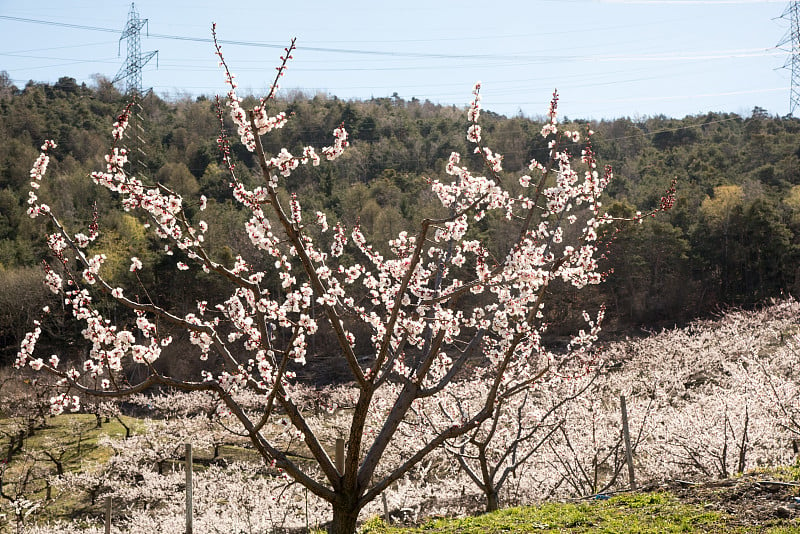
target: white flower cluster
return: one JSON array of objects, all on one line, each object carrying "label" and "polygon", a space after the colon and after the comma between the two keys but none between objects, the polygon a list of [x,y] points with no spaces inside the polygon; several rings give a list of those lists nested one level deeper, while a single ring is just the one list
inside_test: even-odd
[{"label": "white flower cluster", "polygon": [[31,190],[28,194],[28,198],[27,202],[29,206],[27,213],[32,219],[43,213],[49,213],[50,209],[46,204],[37,204],[38,198],[34,191],[40,189],[40,183],[47,169],[49,162],[48,150],[57,147],[56,143],[51,140],[47,140],[41,147],[41,152],[30,171],[30,177],[32,181],[30,182]]},{"label": "white flower cluster", "polygon": [[345,149],[349,146],[349,142],[347,140],[348,134],[344,127],[340,126],[334,130],[333,134],[335,139],[334,145],[322,148],[322,153],[324,154],[328,161],[332,161],[336,159],[344,153]]}]

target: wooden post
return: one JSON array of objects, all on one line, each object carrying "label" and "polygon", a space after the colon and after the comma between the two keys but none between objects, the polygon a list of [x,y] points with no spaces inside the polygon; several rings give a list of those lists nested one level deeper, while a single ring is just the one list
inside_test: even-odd
[{"label": "wooden post", "polygon": [[186,529],[185,534],[193,534],[193,515],[192,492],[192,470],[193,466],[192,449],[191,443],[185,443],[185,465],[186,487],[186,507],[185,511],[186,525]]},{"label": "wooden post", "polygon": [[105,534],[110,534],[111,530],[112,504],[112,497],[108,495],[105,499]]},{"label": "wooden post", "polygon": [[631,489],[635,490],[637,487],[634,472],[633,457],[629,429],[626,403],[624,395],[620,395],[620,399],[623,430],[623,435],[626,451],[626,461],[628,468],[629,478]]},{"label": "wooden post", "polygon": [[340,438],[336,438],[335,460],[336,468],[340,476],[344,476],[344,439]]},{"label": "wooden post", "polygon": [[388,526],[390,523],[390,517],[389,513],[387,497],[385,492],[381,493],[381,494],[384,512],[385,521]]}]

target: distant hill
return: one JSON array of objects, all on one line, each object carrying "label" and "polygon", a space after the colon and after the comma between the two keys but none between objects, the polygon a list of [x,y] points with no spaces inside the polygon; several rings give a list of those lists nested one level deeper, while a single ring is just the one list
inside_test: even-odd
[{"label": "distant hill", "polygon": [[[757,107],[749,117],[712,113],[676,119],[661,116],[597,122],[566,121],[565,128],[594,131],[593,142],[600,163],[612,165],[615,175],[605,207],[619,216],[655,208],[673,178],[678,180],[678,199],[672,211],[613,236],[608,248],[608,283],[578,296],[557,287],[564,311],[608,305],[608,331],[625,331],[634,327],[682,323],[726,307],[751,305],[800,289],[800,120],[769,116]],[[67,76],[52,85],[31,83],[20,89],[0,74],[0,362],[12,360],[25,329],[50,297],[41,285],[39,265],[46,251],[40,226],[25,215],[30,168],[44,139],[57,140],[43,193],[68,222],[87,226],[95,206],[103,235],[97,244],[108,257],[106,264],[112,279],[125,280],[129,256],[153,247],[136,215],[109,211],[108,193],[93,189],[87,174],[104,166],[103,155],[109,148],[111,125],[127,101],[107,80],[99,79],[94,86],[79,85]],[[352,149],[331,165],[297,170],[286,185],[287,193],[297,193],[310,209],[319,210],[351,227],[357,223],[378,247],[402,229],[413,229],[415,218],[432,208],[427,181],[441,176],[450,152],[467,153],[465,110],[414,99],[384,98],[350,102],[326,95],[294,94],[269,104],[292,115],[287,126],[264,139],[268,151],[330,145],[332,129],[342,124],[349,130]],[[216,142],[219,124],[213,98],[166,101],[150,93],[136,104],[137,141],[131,143],[135,172],[188,196],[205,194],[211,206],[204,218],[230,229],[244,216],[233,204]],[[483,139],[496,151],[505,155],[503,164],[508,180],[517,180],[532,158],[543,159],[548,149],[539,134],[542,123],[534,119],[483,114]],[[165,265],[148,274],[155,290],[153,297],[192,309],[197,299],[213,300],[217,287],[203,283],[203,294]],[[209,234],[209,246],[219,258],[232,260],[231,249],[245,249],[249,261],[263,261],[242,234],[220,230]],[[251,155],[239,145],[234,147],[238,176],[247,183],[255,180]],[[68,324],[49,324],[44,342],[71,345]],[[494,242],[503,242],[488,219],[483,230]],[[558,336],[561,314],[553,311],[551,333]]]}]

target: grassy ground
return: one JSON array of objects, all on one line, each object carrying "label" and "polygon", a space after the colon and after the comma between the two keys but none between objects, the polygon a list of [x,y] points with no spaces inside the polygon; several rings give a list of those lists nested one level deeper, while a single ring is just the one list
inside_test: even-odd
[{"label": "grassy ground", "polygon": [[[113,419],[98,428],[95,417],[90,414],[67,414],[47,419],[45,426],[35,430],[33,434],[25,438],[23,450],[15,454],[3,471],[4,490],[7,495],[17,495],[21,492],[29,499],[41,500],[48,494],[47,475],[56,474],[59,462],[64,472],[80,471],[90,466],[105,463],[113,453],[111,449],[97,445],[101,435],[116,437],[125,436],[125,429],[119,422]],[[60,494],[47,507],[46,516],[53,518],[68,518],[88,507],[88,498],[82,495]],[[0,431],[12,430],[18,422],[12,419],[0,420]],[[123,416],[123,421],[132,429],[137,429],[142,425],[138,420]]]},{"label": "grassy ground", "polygon": [[[64,414],[45,419],[44,425],[38,424],[33,433],[25,438],[23,448],[13,454],[10,463],[0,462],[0,487],[5,495],[16,497],[23,496],[28,499],[46,504],[37,514],[39,520],[70,520],[88,515],[101,515],[103,510],[101,501],[92,502],[88,492],[66,492],[47,487],[48,476],[55,475],[60,467],[65,472],[83,472],[96,470],[98,465],[103,465],[115,453],[111,448],[100,445],[100,437],[122,438],[126,432],[125,425],[135,434],[145,430],[145,421],[132,417],[120,416],[125,426],[113,418],[98,427],[96,416],[89,414]],[[26,425],[20,418],[0,418],[0,461],[5,460],[10,438]],[[247,461],[259,464],[264,462],[254,450],[244,448],[238,444],[228,444],[220,448],[220,457],[228,461]],[[195,470],[200,471],[207,468],[208,461],[212,458],[212,450],[195,449]],[[165,462],[165,470],[177,464],[182,469],[183,460],[177,457]],[[0,516],[0,533],[6,532],[4,522]]]},{"label": "grassy ground", "polygon": [[431,520],[416,528],[387,526],[383,520],[376,518],[367,522],[361,529],[361,534],[405,534],[435,532],[446,534],[484,534],[518,532],[554,533],[661,534],[694,532],[717,533],[766,533],[771,534],[800,533],[800,522],[788,519],[777,519],[770,524],[740,525],[735,516],[719,511],[709,510],[706,506],[684,502],[671,493],[658,491],[651,493],[633,494],[614,497],[607,500],[576,503],[550,503],[538,506],[511,508],[475,517]]}]

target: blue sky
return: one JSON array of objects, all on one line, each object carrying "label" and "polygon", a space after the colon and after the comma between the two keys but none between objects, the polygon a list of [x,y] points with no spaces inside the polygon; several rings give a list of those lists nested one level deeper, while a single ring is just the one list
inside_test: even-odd
[{"label": "blue sky", "polygon": [[[143,86],[169,97],[224,94],[225,88],[209,38],[211,23],[216,21],[220,38],[241,43],[223,45],[225,56],[244,91],[259,94],[271,81],[283,47],[295,36],[299,47],[280,86],[285,90],[299,89],[310,94],[322,91],[343,98],[365,98],[397,95],[445,104],[467,105],[474,81],[483,81],[483,107],[502,114],[543,115],[553,89],[559,89],[562,116],[590,119],[663,115],[678,117],[708,112],[733,112],[748,116],[756,105],[775,115],[789,114],[790,70],[781,68],[787,61],[789,47],[775,48],[789,31],[789,21],[780,17],[790,2],[764,0],[530,0],[377,2],[373,0],[280,2],[270,0],[210,3],[185,0],[138,0],[134,6],[140,17],[148,19],[149,37],[142,31],[141,52],[158,50],[158,68],[154,57],[143,70]],[[0,0],[0,65],[20,87],[30,80],[52,82],[65,75],[90,84],[97,74],[113,79],[126,57],[125,41],[118,43],[132,4],[126,0],[42,0],[35,2]]]}]

